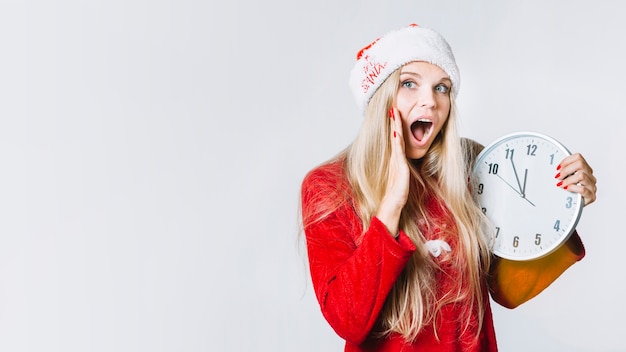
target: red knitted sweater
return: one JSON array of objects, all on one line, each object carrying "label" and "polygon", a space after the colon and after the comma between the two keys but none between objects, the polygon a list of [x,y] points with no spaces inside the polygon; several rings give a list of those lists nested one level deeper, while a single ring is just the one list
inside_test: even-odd
[{"label": "red knitted sweater", "polygon": [[[486,311],[478,341],[474,340],[478,326],[463,330],[463,324],[457,318],[462,315],[462,304],[451,304],[444,307],[437,318],[437,339],[431,326],[424,329],[413,343],[407,344],[400,335],[393,335],[381,340],[374,338],[370,334],[377,323],[378,316],[393,285],[416,248],[406,234],[401,231],[397,240],[390,235],[384,225],[375,217],[357,246],[357,238],[362,232],[362,225],[351,201],[347,201],[322,221],[305,227],[305,231],[312,283],[324,317],[339,336],[346,340],[345,351],[472,351],[481,352],[497,350],[493,325],[487,290],[485,292]],[[341,196],[336,189],[346,182],[341,171],[342,165],[337,161],[314,170],[305,177],[302,189],[303,212],[310,208],[309,202],[314,202],[319,195],[330,196]],[[444,265],[444,271],[438,277],[441,294],[451,287],[459,284],[455,279],[459,275]],[[437,239],[437,228],[425,234],[427,239]],[[449,245],[454,249],[455,242]]]}]

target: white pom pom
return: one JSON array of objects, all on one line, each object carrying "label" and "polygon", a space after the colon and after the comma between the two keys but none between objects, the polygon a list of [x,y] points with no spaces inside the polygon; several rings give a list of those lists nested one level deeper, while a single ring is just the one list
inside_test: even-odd
[{"label": "white pom pom", "polygon": [[435,257],[437,257],[441,254],[443,250],[447,252],[451,252],[451,247],[446,241],[438,239],[436,240],[432,240],[425,242],[426,246],[431,254]]}]

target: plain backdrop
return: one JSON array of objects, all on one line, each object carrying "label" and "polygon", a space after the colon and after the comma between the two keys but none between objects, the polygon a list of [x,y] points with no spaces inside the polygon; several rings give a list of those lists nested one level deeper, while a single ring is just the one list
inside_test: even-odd
[{"label": "plain backdrop", "polygon": [[346,82],[357,51],[385,32],[413,23],[436,29],[451,42],[462,76],[458,101],[462,134],[485,144],[511,131],[528,130],[547,133],[586,157],[598,179],[598,201],[585,209],[578,227],[588,254],[538,297],[514,310],[493,306],[497,335],[501,351],[626,351],[626,291],[623,169],[626,111],[624,100],[626,24],[622,1],[484,1],[331,1],[67,0],[0,0],[0,351],[341,351],[344,344],[323,319],[312,291],[299,230],[299,185],[306,172],[349,145],[362,122]]}]

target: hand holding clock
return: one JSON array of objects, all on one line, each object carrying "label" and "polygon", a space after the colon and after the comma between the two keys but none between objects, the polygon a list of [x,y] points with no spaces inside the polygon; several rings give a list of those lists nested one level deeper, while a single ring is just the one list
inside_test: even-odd
[{"label": "hand holding clock", "polygon": [[564,158],[558,166],[555,178],[558,180],[557,186],[565,189],[569,191],[581,194],[584,200],[584,206],[588,205],[592,203],[596,200],[596,194],[597,190],[595,177],[592,169],[584,158],[580,153],[575,153]]}]

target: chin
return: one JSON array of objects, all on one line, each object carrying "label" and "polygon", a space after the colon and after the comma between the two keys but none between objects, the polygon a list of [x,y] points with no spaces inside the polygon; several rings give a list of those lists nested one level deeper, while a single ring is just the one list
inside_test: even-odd
[{"label": "chin", "polygon": [[426,154],[428,150],[429,149],[424,149],[426,150],[413,150],[409,153],[407,153],[407,158],[411,160],[418,160],[423,158]]},{"label": "chin", "polygon": [[421,159],[427,154],[431,147],[433,143],[432,139],[430,142],[425,145],[419,146],[415,146],[415,145],[410,149],[405,151],[407,158],[413,160],[417,160]]}]

